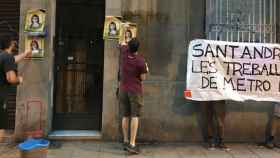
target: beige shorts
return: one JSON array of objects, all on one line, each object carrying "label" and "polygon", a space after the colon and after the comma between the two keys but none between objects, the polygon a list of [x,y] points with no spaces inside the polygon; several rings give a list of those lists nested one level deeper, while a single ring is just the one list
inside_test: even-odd
[{"label": "beige shorts", "polygon": [[143,102],[143,96],[141,95],[132,94],[128,92],[124,92],[120,91],[120,110],[123,117],[140,117],[142,113],[142,108],[144,103]]}]

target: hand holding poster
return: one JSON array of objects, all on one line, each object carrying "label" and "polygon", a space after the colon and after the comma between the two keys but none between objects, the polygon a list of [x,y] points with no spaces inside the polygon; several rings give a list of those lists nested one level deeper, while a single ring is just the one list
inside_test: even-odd
[{"label": "hand holding poster", "polygon": [[185,97],[188,99],[201,101],[220,100],[225,100],[229,99],[239,101],[249,100],[264,101],[280,101],[280,45],[276,44],[252,43],[222,42],[224,41],[195,40],[190,43],[188,53],[188,59]]},{"label": "hand holding poster", "polygon": [[43,38],[35,37],[27,37],[25,41],[25,49],[30,48],[32,52],[32,55],[29,57],[26,58],[39,59],[40,59],[44,57],[44,40]]},{"label": "hand holding poster", "polygon": [[103,34],[103,38],[106,39],[119,39],[120,37],[120,31],[122,22],[121,19],[123,18],[119,17],[111,16],[106,16],[105,21]]},{"label": "hand holding poster", "polygon": [[121,34],[120,37],[119,43],[123,44],[127,44],[132,38],[136,38],[137,34],[137,25],[135,23],[131,23],[127,22],[125,23],[123,23],[121,27],[120,34]]},{"label": "hand holding poster", "polygon": [[136,37],[137,35],[137,25],[134,23],[123,21],[122,22],[122,17],[116,16],[106,16],[105,21],[103,34],[103,38],[106,39],[118,39],[119,41],[119,43],[127,44],[131,39]]}]

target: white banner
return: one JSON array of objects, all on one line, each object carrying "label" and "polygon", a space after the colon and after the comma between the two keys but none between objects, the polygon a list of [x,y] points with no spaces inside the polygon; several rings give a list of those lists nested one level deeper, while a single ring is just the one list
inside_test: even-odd
[{"label": "white banner", "polygon": [[185,98],[199,101],[222,100],[231,100],[242,101],[246,100],[267,101],[280,101],[280,44],[249,43],[226,42],[222,41],[200,40],[192,40],[188,49],[188,57]]}]

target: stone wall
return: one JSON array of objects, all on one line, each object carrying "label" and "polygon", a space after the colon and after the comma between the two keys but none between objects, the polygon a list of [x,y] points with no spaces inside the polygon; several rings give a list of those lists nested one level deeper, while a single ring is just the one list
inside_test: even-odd
[{"label": "stone wall", "polygon": [[[198,102],[188,101],[184,99],[183,94],[185,83],[185,79],[187,59],[187,46],[190,40],[197,38],[205,38],[204,33],[204,12],[205,8],[204,4],[204,0],[141,0],[122,0],[121,10],[121,14],[127,20],[137,23],[138,27],[139,38],[141,42],[141,47],[140,51],[146,58],[149,64],[150,72],[148,79],[145,83],[145,98],[144,114],[141,120],[139,136],[139,140],[148,141],[202,141],[206,134],[204,114],[201,113],[201,106]],[[264,139],[266,129],[266,124],[269,119],[272,108],[271,103],[249,101],[244,103],[226,101],[227,111],[225,141],[259,141]],[[103,128],[102,132],[109,136],[111,132]],[[111,51],[108,46],[107,51],[111,53],[117,49],[113,46]],[[116,55],[108,60],[116,62]],[[105,75],[113,70],[105,71]],[[104,93],[109,93],[105,88]],[[103,107],[108,107],[105,102]],[[116,43],[111,42],[111,46]],[[109,59],[105,56],[105,61]],[[115,78],[111,81],[115,83]]]},{"label": "stone wall", "polygon": [[[127,20],[134,22],[138,24],[138,37],[141,43],[141,47],[140,51],[146,58],[150,68],[150,73],[148,76],[148,80],[144,82],[145,88],[145,98],[144,114],[141,120],[138,140],[151,142],[162,141],[177,142],[188,141],[202,141],[205,135],[204,116],[201,112],[199,102],[188,101],[184,99],[183,93],[185,85],[185,79],[187,60],[187,46],[190,40],[197,38],[204,38],[204,0],[111,0],[106,0],[106,15],[122,15]],[[43,8],[47,9],[47,20],[48,34],[46,38],[46,57],[42,60],[25,61],[19,65],[19,74],[23,74],[24,80],[24,84],[18,87],[17,100],[16,123],[16,135],[18,138],[23,137],[26,130],[33,125],[38,125],[38,118],[30,119],[33,121],[28,121],[26,114],[28,100],[38,100],[42,102],[44,107],[43,120],[43,128],[46,135],[51,129],[51,125],[53,109],[53,59],[54,55],[53,50],[53,39],[55,31],[55,1],[49,0],[40,1],[36,0],[25,0],[21,3],[20,50],[24,50],[24,41],[23,24],[26,11],[31,8]],[[253,141],[262,140],[265,134],[266,124],[269,119],[272,108],[271,103],[257,102],[250,101],[243,103],[227,101],[227,105],[228,115],[226,121],[226,141]],[[115,95],[117,84],[118,58],[119,54],[117,47],[117,41],[105,41],[104,60],[103,104],[102,123],[102,135],[104,140],[118,140],[121,136],[120,125],[119,108],[118,101]],[[31,116],[37,116],[35,107],[31,112]]]}]

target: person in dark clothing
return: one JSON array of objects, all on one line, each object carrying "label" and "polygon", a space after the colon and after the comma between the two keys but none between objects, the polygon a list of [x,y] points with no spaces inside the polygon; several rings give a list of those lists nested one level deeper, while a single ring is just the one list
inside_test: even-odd
[{"label": "person in dark clothing", "polygon": [[[120,106],[122,114],[122,127],[124,139],[124,149],[133,154],[137,154],[140,152],[138,147],[136,147],[136,138],[138,127],[139,122],[139,118],[141,115],[143,104],[144,106],[143,99],[143,86],[142,82],[146,79],[146,75],[148,71],[147,65],[144,58],[139,54],[138,55],[139,41],[135,38],[134,38],[128,42],[128,45],[124,44],[121,45],[121,53],[122,53],[120,69],[120,90],[119,94],[120,102]],[[128,135],[128,131],[130,131],[130,140]],[[130,122],[130,128],[129,125],[129,120]]]},{"label": "person in dark clothing", "polygon": [[275,147],[280,148],[280,144],[277,144],[275,140],[276,132],[277,134],[277,129],[279,129],[280,125],[280,103],[278,102],[274,104],[273,111],[273,115],[271,120],[270,131],[270,132],[266,140],[264,145],[266,145],[264,146],[270,149],[273,149]]},{"label": "person in dark clothing", "polygon": [[[23,82],[23,78],[22,77],[17,75],[17,67],[16,63],[20,62],[21,61],[26,57],[31,54],[31,50],[27,50],[23,53],[18,54],[20,55],[14,56],[13,57],[13,53],[17,51],[17,40],[11,36],[3,36],[5,37],[1,37],[0,44],[0,90],[1,88],[0,95],[0,113],[4,115],[6,114],[7,107],[6,106],[5,101],[7,97],[8,90],[10,85],[15,85],[19,84]],[[4,128],[6,126],[2,124],[0,128]]]},{"label": "person in dark clothing", "polygon": [[[211,150],[215,148],[216,147],[225,150],[229,150],[229,149],[224,143],[225,122],[226,114],[226,108],[225,101],[209,101],[203,103],[204,105],[202,106],[205,114],[206,116],[207,132],[207,136],[208,148]],[[214,136],[214,131],[217,131],[217,137]]]}]

